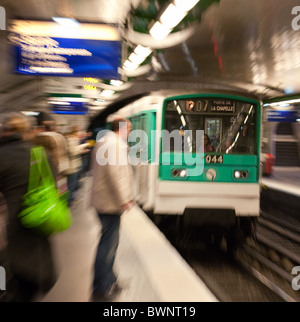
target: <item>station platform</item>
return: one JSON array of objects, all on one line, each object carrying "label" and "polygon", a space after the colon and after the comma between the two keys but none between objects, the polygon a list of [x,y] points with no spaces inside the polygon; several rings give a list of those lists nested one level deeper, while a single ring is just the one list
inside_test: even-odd
[{"label": "station platform", "polygon": [[[139,207],[137,206],[122,215],[120,233],[120,241],[115,264],[115,270],[118,276],[118,282],[123,286],[123,290],[115,302],[214,302],[218,301],[199,277],[182,258],[165,237]],[[89,207],[88,202],[90,178],[85,178],[83,186],[78,194],[82,196],[72,208],[74,222],[68,230],[51,238],[59,277],[57,282],[46,296],[36,299],[36,302],[90,302],[94,260],[101,230],[100,222],[94,209]]]},{"label": "station platform", "polygon": [[287,221],[295,227],[299,227],[300,223],[300,169],[299,167],[274,167],[272,175],[269,177],[263,177],[261,181],[260,206],[262,212],[271,214],[273,218],[277,217],[277,219]]},{"label": "station platform", "polygon": [[277,191],[281,191],[294,196],[300,197],[300,167],[273,167],[273,174],[269,177],[262,177],[261,184],[269,189],[273,189]]},{"label": "station platform", "polygon": [[[185,261],[147,216],[139,207],[137,206],[122,215],[120,234],[120,241],[115,264],[115,269],[118,276],[118,282],[122,285],[123,290],[115,302],[217,302],[218,300],[199,277]],[[46,296],[36,298],[36,302],[90,302],[93,273],[93,265],[101,230],[101,226],[95,210],[89,206],[91,178],[87,177],[82,182],[82,186],[78,193],[76,204],[72,208],[74,224],[66,231],[51,237],[51,241],[57,267],[58,281]],[[280,193],[279,197],[285,199],[286,195],[293,196],[298,203],[300,195],[300,168],[293,168],[275,167],[272,176],[262,178],[260,183],[268,189]],[[278,200],[278,195],[274,195]]]}]

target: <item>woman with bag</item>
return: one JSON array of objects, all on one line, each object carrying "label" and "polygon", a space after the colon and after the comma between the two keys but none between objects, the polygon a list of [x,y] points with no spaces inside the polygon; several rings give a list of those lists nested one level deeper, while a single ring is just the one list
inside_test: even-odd
[{"label": "woman with bag", "polygon": [[10,289],[8,284],[6,292],[10,293],[10,301],[25,302],[32,301],[39,292],[46,293],[53,287],[56,281],[55,269],[50,244],[47,237],[39,235],[32,230],[24,228],[19,219],[19,214],[22,209],[23,196],[26,194],[28,187],[30,163],[31,147],[23,138],[24,134],[29,130],[29,125],[25,117],[20,114],[11,114],[3,119],[0,131],[0,191],[3,195],[5,199],[8,211],[7,236],[7,259],[10,266],[4,268],[10,272],[15,282],[13,289]]},{"label": "woman with bag", "polygon": [[68,201],[70,206],[74,202],[75,198],[75,194],[79,187],[79,182],[82,164],[82,156],[81,158],[82,153],[87,152],[86,148],[89,146],[89,143],[80,144],[80,141],[78,136],[79,128],[76,126],[72,126],[70,132],[66,136],[67,144],[68,148],[68,152],[70,163],[70,167],[68,171],[68,179],[69,199]]}]

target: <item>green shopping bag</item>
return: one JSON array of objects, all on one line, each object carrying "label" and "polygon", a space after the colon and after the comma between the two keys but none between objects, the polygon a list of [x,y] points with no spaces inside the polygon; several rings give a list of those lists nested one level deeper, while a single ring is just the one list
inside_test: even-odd
[{"label": "green shopping bag", "polygon": [[52,174],[44,148],[40,146],[31,148],[31,154],[29,180],[28,191],[23,198],[23,208],[19,216],[20,221],[24,227],[34,230],[35,232],[44,236],[49,236],[67,229],[72,224],[72,217],[68,205],[68,192],[61,194],[58,192],[55,181]]}]

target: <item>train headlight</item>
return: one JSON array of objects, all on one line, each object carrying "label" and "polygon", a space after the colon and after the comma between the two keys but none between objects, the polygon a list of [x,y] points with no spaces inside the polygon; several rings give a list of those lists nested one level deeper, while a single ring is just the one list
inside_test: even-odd
[{"label": "train headlight", "polygon": [[172,172],[172,176],[177,177],[181,177],[183,178],[187,176],[187,170],[185,169],[173,169]]},{"label": "train headlight", "polygon": [[236,178],[240,178],[241,176],[241,175],[240,171],[234,171],[234,177]]},{"label": "train headlight", "polygon": [[248,171],[246,170],[235,170],[234,173],[234,178],[237,179],[244,179],[248,178]]}]

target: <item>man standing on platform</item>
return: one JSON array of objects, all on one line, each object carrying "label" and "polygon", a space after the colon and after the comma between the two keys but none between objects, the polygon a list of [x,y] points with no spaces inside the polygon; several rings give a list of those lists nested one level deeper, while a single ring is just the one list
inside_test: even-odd
[{"label": "man standing on platform", "polygon": [[133,174],[131,166],[128,159],[128,149],[127,140],[132,127],[131,122],[126,119],[117,119],[112,122],[110,130],[96,144],[93,150],[92,161],[92,173],[93,177],[92,194],[91,204],[97,211],[102,226],[101,237],[99,242],[94,265],[94,275],[92,301],[112,301],[120,290],[120,288],[116,282],[117,279],[113,269],[114,262],[119,242],[119,232],[121,215],[125,211],[130,209],[133,205]]}]

